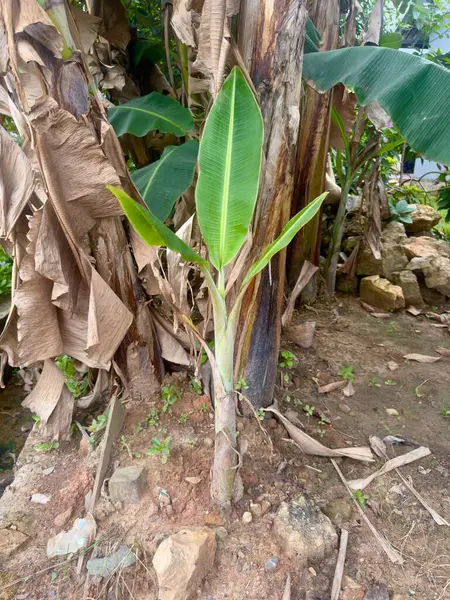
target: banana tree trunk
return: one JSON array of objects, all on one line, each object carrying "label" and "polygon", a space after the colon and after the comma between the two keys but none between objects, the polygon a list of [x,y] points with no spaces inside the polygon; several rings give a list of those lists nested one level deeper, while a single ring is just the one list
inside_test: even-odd
[{"label": "banana tree trunk", "polygon": [[[272,242],[290,216],[295,184],[300,109],[302,62],[306,10],[302,0],[293,0],[290,4],[279,0],[272,2],[265,0],[244,0],[241,4],[238,25],[238,43],[244,61],[249,71],[258,94],[265,127],[262,177],[254,224],[254,243],[250,260],[260,255],[263,248]],[[239,375],[244,377],[248,386],[246,394],[254,406],[267,406],[272,403],[280,343],[281,315],[284,289],[286,254],[281,252],[251,285],[243,304],[238,335],[237,363]]]},{"label": "banana tree trunk", "polygon": [[[292,207],[292,214],[298,212],[324,191],[328,148],[331,101],[331,92],[327,94],[320,94],[307,85],[303,101],[298,152],[298,168],[295,193],[296,199]],[[322,210],[299,233],[293,241],[289,252],[288,275],[290,283],[295,283],[305,259],[318,267],[320,252]],[[339,0],[308,0],[308,14],[322,37],[321,50],[331,50],[337,48],[339,39],[339,17],[340,11]],[[302,293],[303,300],[308,303],[315,300],[317,292],[317,275],[315,274]]]}]

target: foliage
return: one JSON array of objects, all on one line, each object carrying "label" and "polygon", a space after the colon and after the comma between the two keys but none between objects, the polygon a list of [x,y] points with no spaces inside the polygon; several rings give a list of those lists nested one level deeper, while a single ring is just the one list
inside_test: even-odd
[{"label": "foliage", "polygon": [[249,388],[249,387],[245,378],[241,377],[236,383],[236,390],[245,390]]},{"label": "foliage", "polygon": [[0,247],[0,296],[9,293],[11,289],[11,285],[12,271],[13,262],[9,255],[5,252],[1,245]]},{"label": "foliage", "polygon": [[172,385],[168,386],[163,386],[161,394],[163,405],[161,410],[164,414],[171,409],[172,405],[176,403],[182,395],[181,391],[178,390]]},{"label": "foliage", "polygon": [[385,385],[390,386],[396,386],[397,384],[396,380],[388,379],[384,381]]},{"label": "foliage", "polygon": [[145,421],[151,426],[155,427],[158,425],[160,418],[160,413],[158,409],[154,408],[153,407],[147,415]]},{"label": "foliage", "polygon": [[144,452],[147,455],[160,455],[162,464],[166,464],[169,457],[170,457],[170,453],[169,444],[171,439],[171,435],[162,440],[156,437],[152,439],[152,446]]},{"label": "foliage", "polygon": [[362,494],[364,493],[360,490],[356,490],[353,492],[353,496],[362,508],[366,508],[367,501],[369,500],[369,496],[366,494]]},{"label": "foliage", "polygon": [[59,449],[59,442],[57,441],[52,441],[50,442],[43,442],[37,443],[34,445],[34,449],[39,452],[49,452],[55,449]]},{"label": "foliage", "polygon": [[443,406],[441,410],[441,415],[445,417],[450,419],[450,410]]},{"label": "foliage", "polygon": [[395,205],[391,199],[389,203],[391,215],[391,220],[401,222],[405,224],[412,223],[411,213],[415,212],[416,208],[415,206],[410,204],[405,200],[399,200]]},{"label": "foliage", "polygon": [[206,403],[204,401],[201,405],[200,409],[203,414],[204,414],[208,412],[208,407]]},{"label": "foliage", "polygon": [[190,391],[195,394],[202,395],[202,391],[203,393],[201,382],[194,378],[191,378],[189,383]]},{"label": "foliage", "polygon": [[263,421],[265,417],[265,410],[260,408],[255,411],[256,416],[259,421]]},{"label": "foliage", "polygon": [[377,377],[373,377],[369,380],[368,385],[370,387],[375,387],[380,388],[381,386],[381,385],[378,381]]},{"label": "foliage", "polygon": [[65,382],[69,390],[73,395],[75,399],[77,399],[87,394],[90,387],[90,372],[80,373],[76,370],[74,359],[67,355],[61,355],[55,359],[55,364],[63,373],[65,378]]},{"label": "foliage", "polygon": [[187,423],[189,417],[188,413],[183,413],[178,419],[178,423],[182,424],[183,425]]},{"label": "foliage", "polygon": [[295,355],[292,352],[288,351],[281,351],[280,353],[280,357],[281,357],[278,364],[281,368],[285,368],[289,369],[293,368],[295,359]]},{"label": "foliage", "polygon": [[340,377],[347,381],[354,382],[355,378],[354,372],[354,368],[350,366],[343,366],[338,373]]}]

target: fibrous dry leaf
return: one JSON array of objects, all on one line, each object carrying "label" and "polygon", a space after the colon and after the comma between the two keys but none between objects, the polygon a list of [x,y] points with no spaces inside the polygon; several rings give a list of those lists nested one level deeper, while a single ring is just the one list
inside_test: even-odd
[{"label": "fibrous dry leaf", "polygon": [[328,393],[335,390],[343,388],[348,384],[345,380],[341,380],[343,381],[332,382],[328,384],[318,387],[318,393]]},{"label": "fibrous dry leaf", "polygon": [[352,382],[349,380],[343,391],[344,396],[349,397],[353,396],[355,393],[354,387]]},{"label": "fibrous dry leaf", "polygon": [[415,361],[426,364],[427,363],[434,363],[442,359],[440,358],[442,357],[429,356],[416,353],[412,353],[403,356],[404,359]]},{"label": "fibrous dry leaf", "polygon": [[284,590],[282,598],[282,600],[291,600],[291,577],[289,573],[288,573]]},{"label": "fibrous dry leaf", "polygon": [[168,331],[155,319],[154,323],[161,351],[161,354],[164,359],[170,362],[181,365],[189,366],[191,362],[189,355],[180,343],[171,332]]},{"label": "fibrous dry leaf", "polygon": [[191,10],[187,8],[187,0],[173,0],[172,5],[173,5],[173,9],[171,21],[172,26],[177,36],[184,44],[193,47],[197,46],[196,45],[192,23]]},{"label": "fibrous dry leaf", "polygon": [[406,310],[406,311],[414,316],[417,316],[421,314],[423,312],[420,310],[413,306],[409,306]]},{"label": "fibrous dry leaf", "polygon": [[295,285],[290,296],[285,310],[282,316],[282,326],[286,327],[290,324],[295,306],[296,301],[301,292],[311,279],[313,275],[318,271],[318,267],[305,260]]},{"label": "fibrous dry leaf", "polygon": [[385,444],[379,437],[375,436],[371,436],[369,439],[370,445],[372,449],[377,456],[381,458],[385,458],[386,454],[386,446]]},{"label": "fibrous dry leaf", "polygon": [[389,361],[387,364],[389,370],[394,371],[398,369],[399,367],[399,365],[394,361]]},{"label": "fibrous dry leaf", "polygon": [[[180,255],[177,252],[167,249],[167,271],[168,281],[172,289],[174,304],[180,309],[183,314],[190,315],[190,308],[187,297],[189,264],[180,259]],[[176,234],[186,245],[191,246],[192,231],[194,215],[192,215],[179,229]]]}]

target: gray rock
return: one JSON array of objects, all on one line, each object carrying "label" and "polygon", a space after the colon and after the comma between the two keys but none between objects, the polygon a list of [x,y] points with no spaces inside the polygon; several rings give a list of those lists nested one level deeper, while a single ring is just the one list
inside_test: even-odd
[{"label": "gray rock", "polygon": [[374,584],[367,592],[365,596],[364,595],[364,600],[389,600],[389,594],[387,586],[384,584]]},{"label": "gray rock", "polygon": [[347,237],[352,236],[358,236],[362,237],[367,229],[368,223],[368,217],[364,215],[360,214],[356,214],[351,218],[347,219],[345,226],[345,234]]},{"label": "gray rock", "polygon": [[386,279],[381,278],[378,275],[362,278],[360,289],[360,296],[361,300],[372,306],[387,310],[397,310],[405,307],[405,299],[401,287],[392,284]]},{"label": "gray rock", "polygon": [[309,562],[320,562],[337,546],[337,537],[336,532],[329,518],[321,512],[315,504],[306,495],[299,495],[288,503],[283,502],[275,516],[273,524],[273,531],[289,557],[296,560],[297,564],[305,565]]},{"label": "gray rock", "polygon": [[323,511],[329,518],[334,525],[341,527],[343,523],[350,521],[352,514],[352,504],[351,500],[344,498],[340,498],[333,501],[326,505]]},{"label": "gray rock", "polygon": [[439,256],[431,259],[430,263],[423,268],[423,272],[425,276],[426,287],[434,289],[447,296],[450,296],[450,259]]},{"label": "gray rock", "polygon": [[390,280],[393,283],[401,287],[405,299],[406,307],[411,305],[419,308],[423,307],[424,303],[417,278],[413,271],[406,270],[392,273]]},{"label": "gray rock", "polygon": [[413,233],[426,231],[430,231],[433,227],[439,223],[441,216],[439,212],[432,207],[427,205],[417,205],[415,211],[410,215],[412,220],[412,224],[406,224],[405,227],[406,231]]},{"label": "gray rock", "polygon": [[357,213],[361,210],[362,206],[362,200],[361,196],[357,195],[348,195],[346,205],[346,211],[348,214]]},{"label": "gray rock", "polygon": [[112,555],[101,558],[96,558],[88,560],[87,565],[87,569],[90,575],[104,577],[108,577],[118,569],[123,569],[136,563],[136,556],[131,550],[131,549],[125,546],[120,546],[118,550]]},{"label": "gray rock", "polygon": [[26,535],[16,530],[10,529],[0,529],[0,556],[2,559],[10,556],[29,538]]},{"label": "gray rock", "polygon": [[438,240],[432,237],[426,236],[419,237],[409,237],[403,244],[406,254],[409,259],[418,258],[443,256],[448,258],[450,255],[450,245],[442,240]]},{"label": "gray rock", "polygon": [[126,467],[120,467],[115,470],[109,481],[108,487],[110,496],[113,502],[122,502],[125,504],[135,504],[140,501],[141,493],[144,486],[144,472],[143,467],[137,466],[130,466]]},{"label": "gray rock", "polygon": [[404,243],[407,238],[404,223],[392,221],[387,224],[384,228],[381,235],[381,239],[382,243],[391,244],[399,244]]},{"label": "gray rock", "polygon": [[214,562],[216,547],[216,537],[214,532],[207,528],[197,528],[199,529],[183,530],[165,539],[159,546],[153,558],[153,566],[157,574],[159,589],[158,600],[190,600],[196,596],[197,590],[212,567]]}]

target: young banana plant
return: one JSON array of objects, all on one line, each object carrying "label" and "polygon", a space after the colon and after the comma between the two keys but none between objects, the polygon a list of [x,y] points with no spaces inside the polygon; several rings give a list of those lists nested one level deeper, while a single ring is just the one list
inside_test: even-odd
[{"label": "young banana plant", "polygon": [[232,501],[239,456],[236,447],[236,414],[234,369],[235,333],[244,294],[250,282],[270,261],[273,256],[288,245],[295,235],[318,211],[326,195],[320,196],[288,222],[279,236],[267,248],[246,273],[233,306],[228,311],[226,303],[226,267],[235,259],[244,242],[250,226],[257,198],[263,141],[263,122],[258,104],[240,69],[235,67],[228,76],[208,115],[200,144],[196,201],[197,216],[201,232],[208,249],[209,263],[181,240],[151,212],[136,202],[120,189],[109,187],[120,203],[132,226],[147,244],[167,247],[176,252],[187,262],[196,263],[203,274],[208,287],[213,307],[215,344],[213,353],[208,350],[213,368],[215,400],[215,451],[212,487],[213,499],[223,507]]}]

